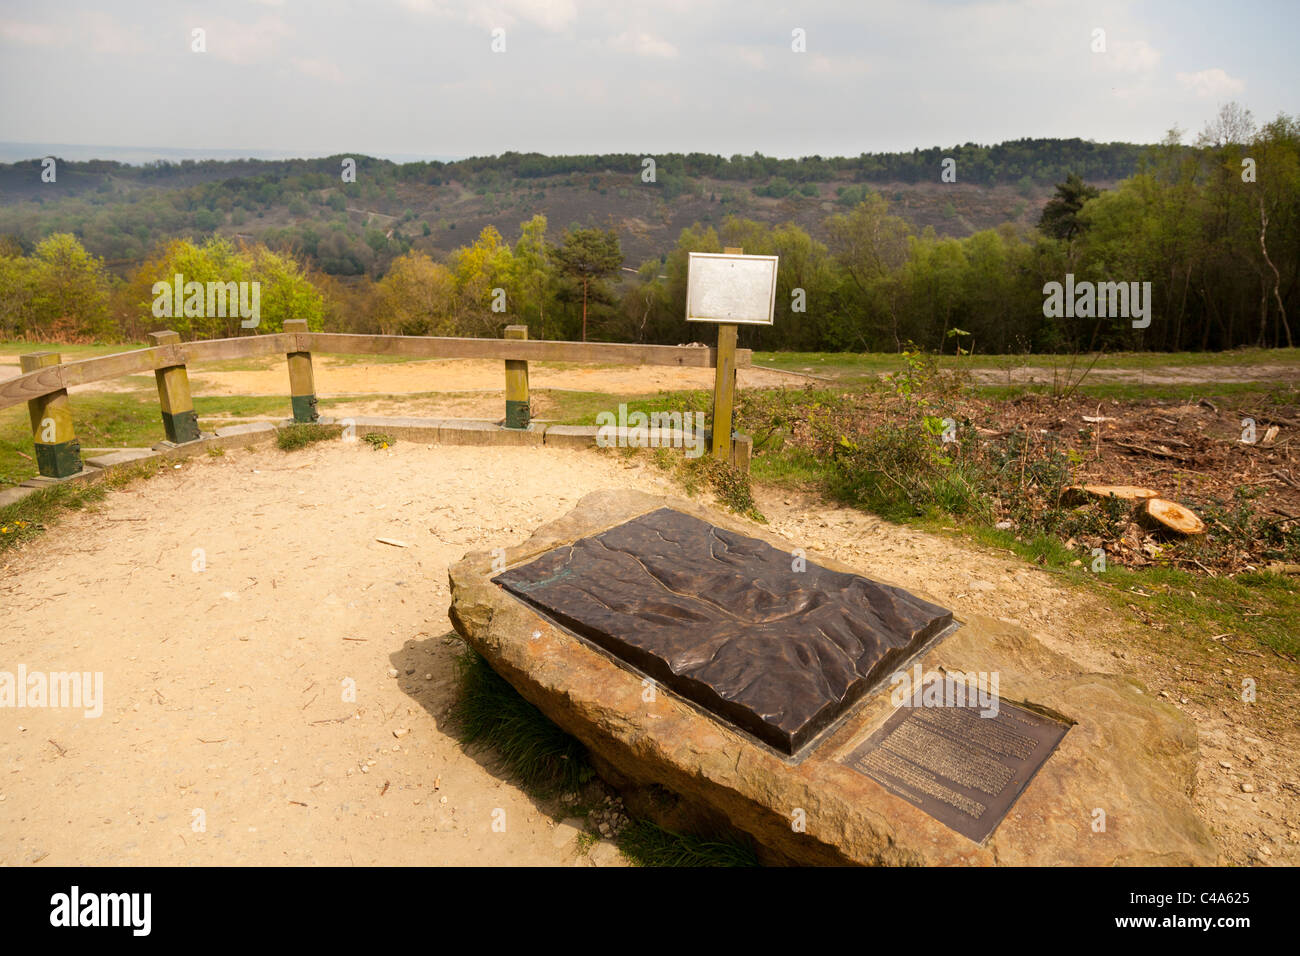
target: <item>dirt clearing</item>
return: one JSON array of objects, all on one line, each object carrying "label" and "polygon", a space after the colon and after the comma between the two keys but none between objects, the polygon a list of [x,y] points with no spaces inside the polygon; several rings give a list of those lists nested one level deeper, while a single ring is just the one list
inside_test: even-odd
[{"label": "dirt clearing", "polygon": [[[75,513],[0,566],[1,670],[103,672],[103,716],[52,708],[11,709],[0,720],[0,865],[388,864],[568,865],[620,860],[606,843],[584,854],[561,805],[535,801],[497,774],[491,756],[466,754],[445,723],[453,692],[446,568],[468,551],[505,546],[566,511],[587,491],[620,486],[667,494],[670,482],[650,464],[609,454],[540,448],[433,447],[403,441],[386,451],[332,443],[289,454],[268,447],[194,459],[109,496],[93,513]],[[1178,659],[1147,646],[1131,624],[1095,597],[1062,589],[1050,575],[1003,555],[790,495],[760,493],[758,502],[777,532],[876,576],[925,591],[952,606],[1014,621],[1088,668],[1128,673],[1155,692],[1177,688],[1170,704],[1190,713],[1202,733],[1200,804],[1228,861],[1300,862],[1294,683],[1267,661],[1216,649],[1218,666],[1260,676],[1261,703],[1252,710],[1229,701],[1233,678],[1207,674],[1195,691],[1179,683]]]}]

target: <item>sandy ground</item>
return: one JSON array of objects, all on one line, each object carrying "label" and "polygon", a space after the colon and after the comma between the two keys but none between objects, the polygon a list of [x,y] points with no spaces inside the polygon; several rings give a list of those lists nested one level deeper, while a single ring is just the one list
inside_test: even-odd
[{"label": "sandy ground", "polygon": [[[0,565],[0,670],[103,672],[105,702],[101,718],[55,708],[0,711],[0,864],[384,864],[561,865],[624,862],[607,842],[585,851],[559,805],[539,805],[502,777],[489,755],[465,751],[444,725],[453,690],[446,568],[466,552],[514,543],[594,489],[616,487],[671,492],[668,480],[650,464],[612,454],[539,448],[432,447],[401,441],[387,452],[335,442],[288,454],[267,446],[196,459],[111,495],[92,512],[75,514]],[[881,578],[926,591],[950,606],[1016,622],[1090,669],[1127,673],[1156,692],[1173,688],[1172,702],[1198,722],[1202,745],[1198,807],[1217,834],[1224,862],[1300,863],[1295,682],[1270,670],[1270,663],[1215,647],[1225,668],[1260,675],[1261,702],[1253,713],[1226,702],[1221,686],[1237,679],[1208,676],[1194,689],[1171,657],[1093,596],[1062,590],[1053,577],[1014,558],[783,493],[765,493],[758,500],[776,532]],[[195,572],[196,549],[202,549],[207,568]],[[355,702],[343,698],[348,680],[355,682]],[[381,545],[376,537],[399,539],[408,547]]]},{"label": "sandy ground", "polygon": [[[318,394],[321,398],[422,393],[484,392],[482,399],[463,396],[411,414],[454,415],[464,417],[499,417],[505,376],[501,361],[457,359],[373,364],[345,364],[333,356],[321,355],[312,359]],[[1153,386],[1300,380],[1300,365],[1206,366],[1156,366],[1148,368],[1105,368],[1086,371],[1086,364],[1070,370],[1063,361],[1060,367],[1019,365],[1001,369],[980,368],[970,372],[974,382],[987,385],[1070,385],[1082,376],[1084,381]],[[599,392],[613,395],[646,395],[665,390],[712,389],[714,369],[655,366],[595,366],[530,363],[531,388]],[[284,395],[288,387],[287,363],[282,359],[268,363],[266,368],[235,371],[205,370],[201,364],[189,369],[193,392],[204,395]],[[739,388],[803,387],[834,380],[818,377],[813,366],[806,370],[809,374],[754,366],[738,370]],[[111,380],[74,387],[69,391],[123,392],[135,390],[139,385],[125,380]],[[20,374],[18,355],[0,353],[0,382]],[[372,404],[350,408],[338,414],[387,414],[391,411]],[[545,417],[547,402],[539,395],[542,405],[535,409],[534,417]]]},{"label": "sandy ground", "polygon": [[[313,357],[313,368],[319,397],[379,394],[405,394],[422,392],[504,391],[504,365],[499,361],[459,359],[373,364],[343,364],[327,355]],[[664,366],[595,366],[530,363],[531,388],[603,392],[613,395],[651,394],[663,390],[712,389],[714,382],[714,369]],[[287,362],[281,358],[264,369],[236,371],[205,370],[201,364],[189,369],[193,392],[206,395],[285,395],[288,385]],[[739,387],[802,386],[810,380],[805,375],[751,367],[738,370]],[[108,391],[132,390],[135,384],[113,380],[72,387],[71,391],[91,390]],[[18,355],[0,355],[0,381],[20,375]]]}]

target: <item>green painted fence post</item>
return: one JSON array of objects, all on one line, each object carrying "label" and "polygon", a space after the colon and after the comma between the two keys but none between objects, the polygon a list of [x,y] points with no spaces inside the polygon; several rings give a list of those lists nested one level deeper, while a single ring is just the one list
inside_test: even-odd
[{"label": "green painted fence post", "polygon": [[[60,390],[29,401],[28,406],[33,433],[38,471],[41,476],[52,478],[64,478],[80,473],[83,469],[79,443],[75,438],[67,390]],[[61,364],[61,355],[55,352],[39,351],[20,355],[21,372],[26,373]]]},{"label": "green painted fence post", "polygon": [[[167,440],[178,445],[199,439],[200,435],[190,389],[186,366],[181,364],[156,369],[155,373],[163,423]],[[180,344],[180,334],[169,330],[149,333],[155,347]]]},{"label": "green painted fence post", "polygon": [[[315,423],[319,418],[316,408],[317,404],[311,355],[310,351],[297,351],[295,345],[295,349],[287,353],[293,415],[294,423]],[[308,328],[306,320],[284,320],[283,331],[289,334],[307,334]]]},{"label": "green painted fence post", "polygon": [[[505,360],[506,374],[506,399],[505,428],[526,429],[530,423],[530,404],[528,370],[528,362],[524,360]],[[505,339],[527,340],[528,336],[528,327],[524,325],[510,325],[505,328]]]}]

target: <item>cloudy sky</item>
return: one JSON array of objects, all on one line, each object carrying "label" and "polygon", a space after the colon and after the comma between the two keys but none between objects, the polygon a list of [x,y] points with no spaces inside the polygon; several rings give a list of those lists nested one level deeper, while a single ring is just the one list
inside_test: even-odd
[{"label": "cloudy sky", "polygon": [[[1176,124],[1192,137],[1227,100],[1238,100],[1263,119],[1300,111],[1300,2],[1156,0],[1141,3],[1052,0],[824,0],[794,4],[755,0],[481,0],[273,0],[65,2],[61,0],[0,0],[0,140],[11,142],[177,147],[302,155],[360,152],[372,155],[450,157],[533,150],[548,153],[695,151],[725,154],[832,155],[1045,136],[1153,142]],[[195,29],[204,30],[205,53],[193,51]]]}]

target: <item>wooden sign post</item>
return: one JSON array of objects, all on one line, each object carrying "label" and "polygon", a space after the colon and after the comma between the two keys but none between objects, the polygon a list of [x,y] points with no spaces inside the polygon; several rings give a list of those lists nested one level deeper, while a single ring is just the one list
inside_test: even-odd
[{"label": "wooden sign post", "polygon": [[[734,323],[723,323],[718,325],[717,362],[715,372],[715,384],[712,414],[712,429],[711,454],[716,458],[728,459],[731,454],[732,423],[735,393],[736,375],[735,355],[738,338],[738,325]],[[743,247],[724,247],[724,255],[743,255]]]},{"label": "wooden sign post", "polygon": [[687,297],[687,321],[717,322],[718,328],[710,452],[713,456],[724,460],[733,458],[733,419],[736,385],[736,353],[739,324],[771,325],[773,316],[777,265],[776,256],[744,256],[742,248],[728,247],[723,254],[691,253]]}]

